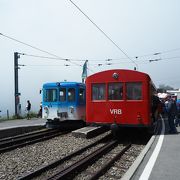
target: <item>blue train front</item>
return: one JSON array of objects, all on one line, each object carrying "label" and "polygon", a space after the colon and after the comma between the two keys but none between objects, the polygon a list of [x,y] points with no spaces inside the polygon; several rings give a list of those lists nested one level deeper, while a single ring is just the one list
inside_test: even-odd
[{"label": "blue train front", "polygon": [[86,99],[85,84],[76,82],[57,82],[55,83],[47,83],[43,85],[42,110],[42,118],[47,119],[46,126],[48,128],[71,129],[81,127],[85,125],[85,111]]}]

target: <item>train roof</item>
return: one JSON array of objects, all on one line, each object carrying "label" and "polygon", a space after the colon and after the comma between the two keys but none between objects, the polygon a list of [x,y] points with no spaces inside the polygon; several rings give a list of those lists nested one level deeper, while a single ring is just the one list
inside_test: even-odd
[{"label": "train roof", "polygon": [[140,79],[144,79],[144,78],[148,80],[151,80],[150,76],[147,74],[146,73],[134,70],[122,69],[111,69],[113,70],[108,70],[99,72],[87,77],[87,79],[91,79],[92,77],[92,80],[95,76],[96,79],[99,77],[103,79],[103,78],[105,79],[112,78],[112,76],[115,72],[116,73],[119,75],[119,78],[126,79],[126,80],[129,79],[135,79],[139,78]]},{"label": "train roof", "polygon": [[56,86],[68,87],[81,86],[85,86],[85,84],[80,82],[51,82],[47,83],[44,83],[43,85],[44,89],[46,87],[58,87]]},{"label": "train roof", "polygon": [[108,70],[99,72],[87,77],[86,82],[92,82],[96,83],[101,82],[108,82],[112,81],[112,77],[113,79],[117,79],[113,76],[115,75],[119,76],[116,78],[121,81],[146,81],[150,82],[153,87],[154,87],[155,91],[157,91],[156,87],[148,74],[146,73],[134,70],[122,69],[111,69],[113,70]]}]

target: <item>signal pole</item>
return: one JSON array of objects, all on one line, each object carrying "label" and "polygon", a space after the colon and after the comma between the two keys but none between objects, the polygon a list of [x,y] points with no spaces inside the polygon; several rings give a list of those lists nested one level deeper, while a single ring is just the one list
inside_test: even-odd
[{"label": "signal pole", "polygon": [[14,88],[15,92],[15,95],[14,93],[15,97],[15,116],[18,117],[19,115],[18,109],[19,103],[19,97],[20,93],[18,91],[18,68],[19,70],[18,63],[18,58],[20,58],[19,54],[17,53],[19,52],[15,52],[14,55],[14,86],[15,90]]}]

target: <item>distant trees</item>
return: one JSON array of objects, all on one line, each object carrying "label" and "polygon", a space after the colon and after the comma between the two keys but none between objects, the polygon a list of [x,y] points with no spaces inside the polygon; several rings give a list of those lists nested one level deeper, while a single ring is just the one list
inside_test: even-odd
[{"label": "distant trees", "polygon": [[160,84],[158,90],[158,92],[163,93],[164,93],[168,90],[174,90],[174,88],[168,85]]}]

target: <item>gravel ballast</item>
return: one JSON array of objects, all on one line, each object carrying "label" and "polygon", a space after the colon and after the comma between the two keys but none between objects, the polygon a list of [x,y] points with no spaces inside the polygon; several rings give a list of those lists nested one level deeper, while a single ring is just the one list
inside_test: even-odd
[{"label": "gravel ballast", "polygon": [[28,172],[33,171],[39,167],[39,166],[46,165],[55,160],[64,157],[69,154],[99,139],[100,139],[110,133],[110,131],[91,139],[75,138],[75,137],[71,135],[71,133],[61,136],[42,142],[41,142],[21,148],[16,149],[12,151],[0,154],[0,179],[7,179],[11,180],[19,178],[23,174]]}]

